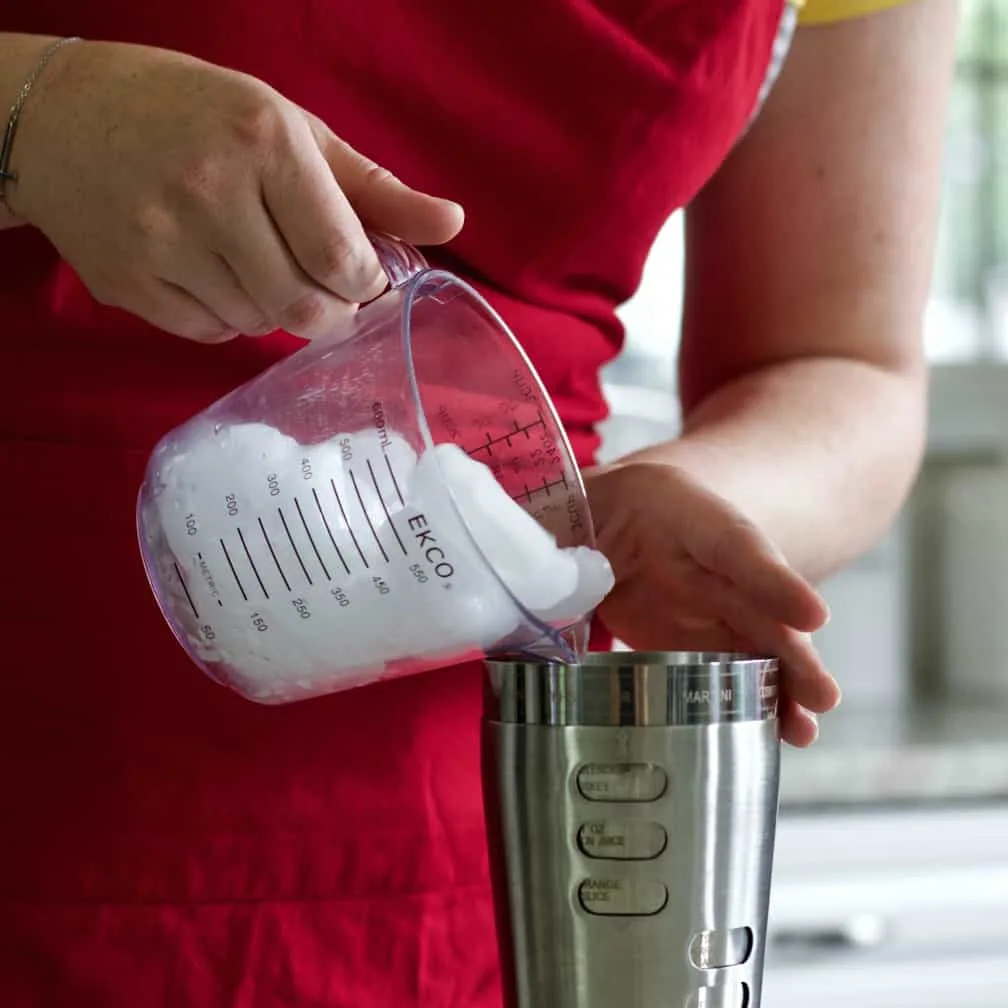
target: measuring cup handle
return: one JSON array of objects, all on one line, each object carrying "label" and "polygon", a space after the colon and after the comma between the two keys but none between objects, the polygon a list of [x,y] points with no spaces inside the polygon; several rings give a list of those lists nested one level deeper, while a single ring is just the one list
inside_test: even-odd
[{"label": "measuring cup handle", "polygon": [[392,288],[401,286],[419,273],[429,268],[429,265],[419,251],[413,247],[390,235],[380,232],[368,231],[368,237],[375,250]]}]

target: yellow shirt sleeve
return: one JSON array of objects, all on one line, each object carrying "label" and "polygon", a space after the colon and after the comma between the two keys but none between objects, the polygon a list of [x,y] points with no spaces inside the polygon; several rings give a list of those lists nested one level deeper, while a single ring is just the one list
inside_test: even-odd
[{"label": "yellow shirt sleeve", "polygon": [[907,3],[913,0],[791,0],[799,8],[798,19],[799,25],[826,24],[851,19]]}]

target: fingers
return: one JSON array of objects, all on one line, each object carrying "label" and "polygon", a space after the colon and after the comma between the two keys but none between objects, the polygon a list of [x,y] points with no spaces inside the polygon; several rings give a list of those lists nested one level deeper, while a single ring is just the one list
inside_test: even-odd
[{"label": "fingers", "polygon": [[691,541],[688,545],[697,561],[708,569],[729,579],[774,618],[797,629],[810,632],[819,629],[829,618],[828,606],[811,585],[789,566],[767,538],[750,522],[736,513],[724,502],[717,500],[713,507],[690,526]]},{"label": "fingers", "polygon": [[828,608],[822,598],[802,577],[792,570],[769,540],[752,524],[721,499],[700,489],[709,498],[689,525],[687,546],[698,563],[716,576],[705,585],[725,623],[759,653],[776,656],[781,662],[782,692],[788,699],[788,729],[805,745],[814,740],[817,729],[813,712],[824,713],[836,707],[842,697],[839,685],[824,666],[809,635],[828,620]]},{"label": "fingers", "polygon": [[[291,146],[285,153],[278,155],[264,171],[262,197],[267,211],[299,269],[318,285],[349,303],[365,302],[379,295],[387,285],[382,267],[358,217],[306,128],[304,143]],[[263,228],[257,220],[254,225],[259,232]]]},{"label": "fingers", "polygon": [[782,690],[789,698],[808,710],[818,713],[825,713],[835,708],[841,700],[841,692],[838,684],[822,663],[809,635],[782,624],[760,609],[732,585],[724,584],[710,590],[719,594],[719,609],[725,622],[742,638],[750,642],[753,649],[762,654],[776,656],[781,664]]},{"label": "fingers", "polygon": [[778,657],[780,664],[781,700],[779,710],[781,737],[792,745],[809,746],[817,737],[818,727],[814,711],[823,713],[834,708],[840,699],[839,687],[824,667],[807,635],[781,625],[754,607],[743,593],[724,578],[695,569],[688,581],[688,595],[702,597],[705,603],[691,613],[683,597],[676,597],[676,585],[668,585],[668,610],[652,605],[630,586],[618,586],[599,608],[599,615],[616,637],[641,650],[667,650],[726,651]]},{"label": "fingers", "polygon": [[810,584],[789,566],[760,531],[743,519],[728,526],[715,549],[721,556],[720,570],[753,599],[758,600],[767,613],[796,629],[809,632],[819,629],[830,617],[826,603]]},{"label": "fingers", "polygon": [[767,614],[799,630],[818,630],[830,617],[830,610],[823,598],[799,575],[788,566],[761,532],[743,518],[735,517],[712,534],[703,556],[697,557],[705,566],[729,579],[751,598],[758,601]]},{"label": "fingers", "polygon": [[[309,277],[294,256],[265,208],[258,202],[245,216],[240,233],[221,231],[216,237],[219,254],[233,274],[236,283],[267,322],[267,330],[279,328],[307,339],[314,339],[326,335],[355,309],[352,303]],[[354,288],[354,281],[332,281],[350,297],[361,295],[367,288],[363,286]]]},{"label": "fingers", "polygon": [[[798,748],[812,745],[818,737],[819,727],[815,712],[826,713],[840,702],[840,689],[822,664],[808,637],[785,627],[765,625],[767,619],[750,610],[744,598],[736,593],[734,602],[725,606],[726,611],[735,614],[728,621],[710,629],[710,640],[704,650],[723,650],[729,642],[731,649],[746,653],[777,656],[779,660],[781,686],[778,712],[781,740]],[[786,638],[793,638],[793,642],[784,643]],[[686,647],[695,648],[696,644],[690,643]]]},{"label": "fingers", "polygon": [[842,693],[838,683],[828,671],[819,656],[809,635],[801,633],[789,628],[779,627],[780,643],[774,652],[779,657],[781,664],[783,688],[787,695],[802,706],[816,713],[828,713],[841,703]]},{"label": "fingers", "polygon": [[796,747],[803,748],[812,745],[818,737],[819,727],[815,714],[803,708],[791,698],[784,696],[781,700],[778,711],[781,740]]},{"label": "fingers", "polygon": [[198,342],[210,344],[224,342],[237,336],[239,332],[210,311],[188,292],[173,284],[165,281],[156,281],[147,288],[134,292],[132,303],[121,305],[163,331]]},{"label": "fingers", "polygon": [[312,119],[313,131],[333,174],[355,210],[370,227],[388,232],[408,242],[419,245],[435,245],[444,243],[455,237],[461,229],[464,219],[463,210],[458,204],[408,187],[383,168],[373,163],[336,136],[320,120]]},{"label": "fingers", "polygon": [[306,118],[305,143],[294,142],[286,152],[271,161],[263,175],[263,198],[266,209],[299,269],[316,284],[349,303],[362,303],[377,297],[388,284],[377,255],[367,237],[362,220],[370,226],[416,244],[436,244],[452,239],[462,226],[462,210],[456,204],[411,189],[343,142],[315,117]]},{"label": "fingers", "polygon": [[228,264],[221,256],[205,251],[202,255],[197,253],[187,256],[174,276],[167,276],[163,279],[185,291],[215,317],[236,333],[252,336],[265,334],[279,327],[279,322],[252,300]]}]

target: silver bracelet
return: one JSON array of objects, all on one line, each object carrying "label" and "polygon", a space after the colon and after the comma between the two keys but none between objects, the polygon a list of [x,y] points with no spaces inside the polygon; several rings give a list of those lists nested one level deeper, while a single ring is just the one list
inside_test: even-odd
[{"label": "silver bracelet", "polygon": [[0,149],[0,202],[13,216],[14,212],[7,201],[6,190],[7,183],[17,181],[18,174],[10,170],[9,165],[13,143],[20,117],[30,92],[53,56],[66,45],[80,41],[79,37],[67,37],[54,42],[44,51],[31,75],[24,82],[10,110]]}]

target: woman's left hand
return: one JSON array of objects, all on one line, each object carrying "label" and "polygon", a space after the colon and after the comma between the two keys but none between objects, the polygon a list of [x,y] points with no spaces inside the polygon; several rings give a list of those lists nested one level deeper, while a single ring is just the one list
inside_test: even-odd
[{"label": "woman's left hand", "polygon": [[678,468],[664,463],[633,461],[586,471],[585,479],[600,549],[612,562],[617,585],[599,608],[599,616],[615,638],[638,650],[746,651],[779,657],[782,669],[781,738],[797,747],[810,745],[818,735],[815,714],[830,711],[840,700],[840,688],[821,662],[809,636],[828,621],[828,607],[816,591],[789,566],[767,537],[734,507]]}]

